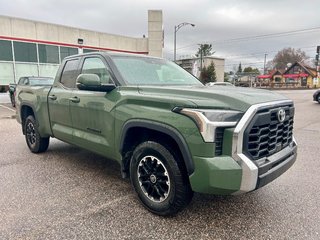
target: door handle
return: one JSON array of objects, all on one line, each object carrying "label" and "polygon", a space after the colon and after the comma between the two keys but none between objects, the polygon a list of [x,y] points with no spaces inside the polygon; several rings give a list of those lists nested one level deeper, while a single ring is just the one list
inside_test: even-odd
[{"label": "door handle", "polygon": [[75,103],[79,103],[80,102],[80,98],[79,98],[75,96],[76,97],[73,97],[69,98],[69,100]]},{"label": "door handle", "polygon": [[57,98],[57,96],[53,95],[51,95],[47,96],[52,100],[56,100]]}]

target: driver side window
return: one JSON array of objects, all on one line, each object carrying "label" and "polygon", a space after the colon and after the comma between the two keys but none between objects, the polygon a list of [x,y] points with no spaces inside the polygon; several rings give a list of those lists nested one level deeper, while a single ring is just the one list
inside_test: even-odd
[{"label": "driver side window", "polygon": [[101,81],[101,84],[112,84],[113,82],[111,78],[110,74],[107,68],[107,67],[100,58],[96,57],[90,57],[85,59],[83,64],[82,71],[81,73],[86,74],[94,74],[98,75]]}]

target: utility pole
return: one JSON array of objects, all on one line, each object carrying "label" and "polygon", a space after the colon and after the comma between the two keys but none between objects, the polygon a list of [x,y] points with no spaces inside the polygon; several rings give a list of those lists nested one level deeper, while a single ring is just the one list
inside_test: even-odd
[{"label": "utility pole", "polygon": [[200,45],[200,74],[202,71],[202,64],[203,54],[203,50]]},{"label": "utility pole", "polygon": [[265,52],[264,57],[264,76],[266,73],[266,59],[267,55]]},{"label": "utility pole", "polygon": [[316,81],[314,82],[315,88],[318,83],[319,85],[320,77],[320,67],[319,60],[320,50],[320,46],[317,46],[316,61],[316,74],[317,72]]}]

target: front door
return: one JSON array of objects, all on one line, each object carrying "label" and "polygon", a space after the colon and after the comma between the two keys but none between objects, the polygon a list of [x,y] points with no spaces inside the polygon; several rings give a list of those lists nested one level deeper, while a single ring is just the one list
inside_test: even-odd
[{"label": "front door", "polygon": [[[81,90],[75,89],[72,94],[73,101],[70,101],[70,109],[73,126],[73,141],[75,144],[112,158],[114,154],[114,118],[112,113],[118,93],[116,89],[109,93],[92,91]],[[84,58],[80,73],[88,73],[95,74],[99,76],[102,84],[113,83],[108,67],[104,59],[98,57],[87,56],[89,57]]]}]

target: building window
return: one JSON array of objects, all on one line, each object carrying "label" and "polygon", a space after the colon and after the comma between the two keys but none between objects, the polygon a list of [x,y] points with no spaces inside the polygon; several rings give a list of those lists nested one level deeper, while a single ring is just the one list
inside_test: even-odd
[{"label": "building window", "polygon": [[67,61],[64,67],[60,82],[63,85],[66,87],[71,88],[75,88],[75,84],[77,76],[77,73],[79,61],[78,59],[75,59]]},{"label": "building window", "polygon": [[89,49],[85,49],[84,47],[83,52],[84,53],[97,52],[99,52],[99,50]]},{"label": "building window", "polygon": [[12,48],[11,41],[1,40],[0,41],[0,60],[7,61],[13,61]]},{"label": "building window", "polygon": [[275,82],[281,82],[281,77],[275,77]]},{"label": "building window", "polygon": [[48,45],[40,44],[38,45],[39,57],[39,62],[42,63],[59,63],[59,51],[58,46]]},{"label": "building window", "polygon": [[78,49],[76,48],[64,47],[60,47],[60,51],[61,61],[66,57],[71,55],[75,55],[78,54]]},{"label": "building window", "polygon": [[15,61],[26,62],[38,62],[37,59],[37,55],[36,44],[32,43],[18,42],[14,42],[14,47]]}]

